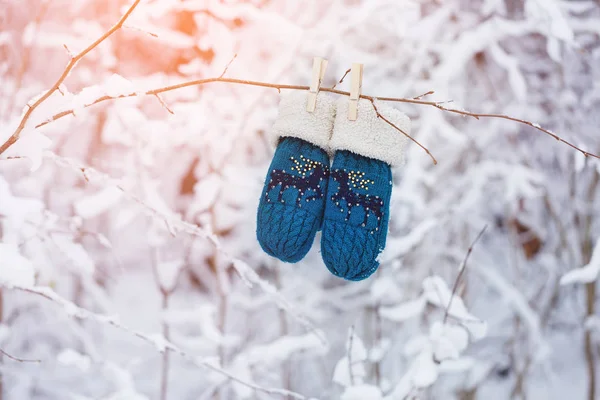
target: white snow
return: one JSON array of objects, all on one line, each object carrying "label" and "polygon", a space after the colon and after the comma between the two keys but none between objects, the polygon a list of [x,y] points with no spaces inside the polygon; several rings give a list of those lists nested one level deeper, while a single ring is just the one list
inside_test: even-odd
[{"label": "white snow", "polygon": [[600,239],[597,241],[589,263],[581,268],[571,270],[560,278],[560,285],[566,285],[576,283],[588,283],[596,281],[600,274]]},{"label": "white snow", "polygon": [[184,267],[185,261],[182,259],[175,259],[168,261],[162,261],[157,264],[156,270],[158,277],[160,283],[163,288],[170,290],[175,286],[177,278],[179,277],[181,269]]},{"label": "white snow", "polygon": [[308,334],[296,336],[288,336],[282,337],[268,344],[255,346],[247,352],[248,361],[251,365],[256,364],[276,365],[281,363],[288,359],[295,353],[308,351],[318,354],[324,354],[324,349],[318,336],[308,332]]},{"label": "white snow", "polygon": [[151,334],[153,335],[148,335],[149,338],[152,342],[155,348],[158,352],[164,352],[172,347],[170,343],[167,340],[162,334]]},{"label": "white snow", "polygon": [[363,362],[367,359],[367,352],[363,342],[356,333],[352,327],[349,331],[346,346],[346,350],[347,354],[339,360],[334,369],[333,381],[343,386],[347,387],[359,383],[361,383],[366,375],[366,370]]},{"label": "white snow", "polygon": [[78,352],[72,349],[66,349],[58,354],[57,359],[58,363],[70,367],[74,367],[84,372],[88,371],[91,365],[91,361],[89,357]]},{"label": "white snow", "polygon": [[22,256],[16,246],[0,242],[0,285],[7,287],[10,287],[14,285],[27,287],[33,285],[35,280],[34,275],[34,267],[28,259]]},{"label": "white snow", "polygon": [[383,398],[381,391],[378,387],[366,384],[352,386],[346,388],[340,399],[341,400],[382,400]]},{"label": "white snow", "polygon": [[392,307],[381,307],[379,310],[380,315],[385,318],[397,322],[401,322],[406,320],[420,315],[424,311],[427,301],[424,296],[417,297],[417,299],[403,303],[397,305]]},{"label": "white snow", "polygon": [[70,264],[70,269],[75,270],[79,273],[83,273],[88,275],[92,275],[95,269],[95,264],[93,260],[81,244],[73,242],[71,237],[63,234],[56,234],[51,236],[51,243],[53,243],[59,251],[62,259]]},{"label": "white snow", "polygon": [[443,361],[449,359],[457,359],[460,355],[467,347],[469,340],[468,332],[465,328],[448,324],[443,324],[438,321],[433,324],[430,331],[430,339],[432,343],[432,349],[434,356],[437,361]]},{"label": "white snow", "polygon": [[194,188],[194,192],[198,197],[198,201],[196,201],[190,211],[190,214],[200,213],[206,210],[213,205],[216,200],[222,185],[222,179],[216,174],[210,174],[196,184]]},{"label": "white snow", "polygon": [[20,157],[28,159],[31,165],[29,170],[33,172],[39,169],[42,164],[45,151],[52,146],[52,140],[40,132],[38,131],[27,131],[22,132],[19,140],[4,153],[3,154],[4,157]]},{"label": "white snow", "polygon": [[116,74],[112,74],[103,84],[102,87],[106,95],[112,97],[118,97],[122,95],[128,95],[136,92],[136,89],[133,83],[120,75]]},{"label": "white snow", "polygon": [[79,199],[74,205],[76,213],[83,218],[93,218],[117,206],[123,197],[122,191],[115,187],[109,187],[103,188],[97,192],[88,196]]},{"label": "white snow", "polygon": [[10,334],[10,327],[5,324],[0,324],[0,344],[3,344]]},{"label": "white snow", "polygon": [[[2,370],[6,400],[30,398],[135,400],[159,398],[163,353],[174,346],[169,354],[167,398],[209,400],[280,398],[359,399],[452,398],[470,389],[486,400],[509,398],[518,372],[524,375],[523,397],[534,399],[587,398],[584,332],[598,333],[598,318],[586,315],[583,284],[598,281],[598,228],[593,223],[590,232],[596,248],[590,262],[583,262],[581,221],[598,220],[598,196],[588,190],[600,163],[539,131],[543,126],[588,152],[600,149],[598,130],[600,16],[594,1],[524,0],[524,11],[501,0],[481,0],[476,7],[461,7],[461,0],[403,2],[389,0],[241,2],[237,1],[142,1],[125,24],[158,34],[157,38],[127,27],[111,36],[80,60],[60,87],[32,113],[17,143],[0,156],[0,283],[4,305],[0,348],[9,354],[42,363],[17,363],[5,357]],[[277,89],[220,82],[194,85],[160,94],[174,116],[145,91],[219,75],[236,52],[225,77],[294,85],[309,85],[312,56],[334,54],[322,86],[331,88],[354,60],[365,63],[363,93],[378,97],[412,97],[434,90],[423,99],[451,108],[506,115],[534,122],[529,126],[502,119],[464,117],[425,105],[389,102],[412,117],[418,141],[438,159],[436,167],[416,142],[407,147],[407,164],[394,169],[386,250],[379,255],[380,269],[364,282],[348,282],[332,276],[322,262],[319,232],[310,252],[296,264],[282,263],[263,252],[256,239],[256,209],[273,150],[264,140],[277,117]],[[29,105],[42,97],[61,74],[69,56],[63,46],[79,52],[107,31],[132,2],[92,10],[82,2],[61,2],[60,11],[24,14],[19,1],[7,1],[0,8],[0,145],[15,131]],[[543,244],[535,255],[522,252],[527,234],[514,235],[514,219],[528,225]],[[455,295],[451,290],[472,237],[486,224],[490,227],[474,248]],[[180,276],[165,308],[160,287],[172,286]],[[560,299],[553,303],[556,279],[561,278]],[[100,98],[132,95],[136,96],[93,103]],[[352,352],[346,330],[354,325]],[[335,88],[347,91],[349,77]]]},{"label": "white snow", "polygon": [[412,384],[417,388],[425,388],[430,386],[436,381],[439,374],[438,371],[437,366],[434,361],[432,353],[428,351],[424,351],[418,356],[410,367],[409,373],[410,375]]}]

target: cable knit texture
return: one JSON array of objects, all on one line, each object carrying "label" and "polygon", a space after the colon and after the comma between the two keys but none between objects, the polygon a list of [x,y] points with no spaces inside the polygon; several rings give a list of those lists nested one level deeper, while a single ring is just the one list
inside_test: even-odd
[{"label": "cable knit texture", "polygon": [[[330,143],[331,151],[342,150],[347,150],[360,155],[374,159],[384,161],[392,166],[404,165],[404,158],[405,148],[408,142],[408,138],[389,124],[378,117],[372,103],[366,99],[361,99],[358,104],[358,116],[356,121],[351,121],[347,118],[349,101],[347,97],[340,97],[337,103],[337,112],[334,131]],[[398,110],[377,102],[377,108],[383,116],[407,134],[411,134],[411,123],[409,117]]]},{"label": "cable knit texture", "polygon": [[[370,101],[360,101],[357,121],[349,121],[347,117],[348,99],[341,99],[338,103],[337,115],[331,145],[336,151],[330,174],[321,242],[322,257],[329,270],[336,276],[355,281],[363,280],[375,272],[379,265],[377,258],[380,252],[384,249],[387,235],[389,216],[389,205],[392,189],[392,174],[390,164],[395,165],[403,163],[406,140],[402,134],[392,128],[384,121],[377,116]],[[399,111],[378,105],[379,112],[410,134],[410,120]]]},{"label": "cable knit texture", "polygon": [[257,238],[261,246],[266,253],[285,262],[297,262],[305,256],[312,246],[316,233],[322,225],[329,172],[330,157],[322,147],[326,147],[332,134],[335,111],[334,102],[328,97],[319,95],[315,113],[306,112],[307,91],[293,91],[282,94],[278,117],[273,130],[272,139],[277,147],[266,178],[257,213]]},{"label": "cable knit texture", "polygon": [[335,156],[330,175],[321,243],[322,257],[327,267],[334,275],[350,280],[363,280],[377,270],[379,264],[376,259],[385,246],[389,216],[389,203],[392,187],[391,167],[385,162],[368,158],[346,151],[337,151]]},{"label": "cable knit texture", "polygon": [[285,262],[297,262],[307,254],[313,243],[316,233],[321,227],[324,211],[329,169],[329,157],[325,151],[303,140],[294,138],[283,138],[277,148],[267,176],[257,214],[257,239],[266,253]]}]

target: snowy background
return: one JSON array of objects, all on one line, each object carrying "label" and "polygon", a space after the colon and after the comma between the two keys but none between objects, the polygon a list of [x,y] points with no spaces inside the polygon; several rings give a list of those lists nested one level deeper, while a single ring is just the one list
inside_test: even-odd
[{"label": "snowy background", "polygon": [[[413,118],[413,136],[438,158],[436,166],[420,147],[410,144],[405,167],[395,169],[388,244],[379,271],[365,282],[349,283],[330,275],[320,258],[318,240],[308,257],[296,265],[283,264],[263,253],[255,239],[255,215],[262,184],[273,150],[266,139],[277,113],[278,90],[219,82],[89,105],[100,97],[136,93],[198,79],[218,77],[235,54],[225,76],[280,84],[309,85],[313,56],[330,59],[324,86],[332,87],[353,62],[364,62],[363,94],[410,98],[434,90],[424,101],[444,101],[446,107],[509,115],[539,124],[591,153],[600,154],[600,1],[587,0],[141,0],[121,28],[79,60],[58,89],[31,113],[17,142],[0,155],[0,400],[285,399],[401,400],[600,399],[600,315],[597,284],[600,267],[600,162],[531,127],[502,119],[470,118],[419,105],[390,102]],[[70,59],[108,31],[132,5],[132,0],[0,0],[0,145],[16,131],[25,111],[60,78]],[[475,244],[452,302],[451,293],[470,245],[486,225],[481,239]],[[37,125],[69,109],[61,118],[36,129]],[[348,79],[337,88],[349,89]]]}]

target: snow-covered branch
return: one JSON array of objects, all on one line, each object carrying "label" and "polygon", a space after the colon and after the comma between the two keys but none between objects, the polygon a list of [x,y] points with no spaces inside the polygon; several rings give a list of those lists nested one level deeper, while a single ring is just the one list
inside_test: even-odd
[{"label": "snow-covered branch", "polygon": [[[481,113],[447,107],[448,101],[429,101],[421,100],[422,95],[412,98],[380,97],[361,94],[360,97],[369,100],[375,105],[374,101],[382,101],[414,104],[434,107],[440,110],[478,119],[485,118],[503,119],[526,125],[546,134],[558,141],[567,145],[585,156],[600,159],[600,155],[584,150],[553,132],[540,126],[539,124],[522,119],[501,114]],[[219,82],[270,88],[281,90],[309,90],[310,86],[282,84],[228,78],[220,77],[195,80],[179,84],[148,90],[144,92],[137,92],[112,96],[107,95],[99,97],[85,104],[85,108],[105,101],[144,95],[158,96],[163,93],[187,87]],[[436,165],[437,161],[428,149],[411,136],[397,127],[377,112],[378,116],[401,133],[408,137],[428,154]],[[46,121],[42,122],[35,127],[38,128],[69,115],[75,115],[75,110],[69,109],[55,114]],[[323,87],[320,91],[349,96],[349,92],[336,89]],[[0,149],[0,155],[7,148],[15,142],[13,142]],[[430,91],[425,94],[434,93]]]},{"label": "snow-covered branch", "polygon": [[69,50],[70,60],[61,75],[50,89],[30,104],[26,106],[26,110],[18,126],[14,132],[0,147],[0,154],[3,153],[19,139],[23,131],[26,127],[30,117],[34,111],[56,91],[60,91],[60,87],[69,75],[71,71],[83,57],[99,45],[122,27],[124,23],[139,4],[141,0],[134,0],[134,3],[130,6],[117,23],[92,43],[77,54],[72,54]]},{"label": "snow-covered branch", "polygon": [[287,312],[295,319],[320,338],[324,346],[327,344],[327,340],[308,318],[300,313],[273,285],[262,278],[245,262],[233,256],[224,248],[216,235],[197,225],[185,221],[178,215],[171,212],[167,214],[148,204],[139,197],[129,191],[119,182],[107,175],[91,167],[72,159],[63,157],[51,152],[47,152],[46,156],[62,166],[67,167],[78,173],[82,174],[86,181],[115,188],[139,205],[148,215],[162,222],[170,234],[174,236],[181,232],[208,240],[220,254],[230,261],[231,265],[245,284],[251,289],[255,284],[279,307]]},{"label": "snow-covered branch", "polygon": [[37,295],[49,300],[58,305],[71,317],[79,319],[90,320],[110,325],[151,345],[159,352],[169,351],[177,354],[189,362],[198,367],[205,368],[222,376],[222,378],[247,387],[255,391],[261,392],[274,395],[287,396],[295,399],[304,400],[308,398],[304,396],[288,390],[264,387],[255,383],[236,376],[230,372],[220,367],[216,360],[191,355],[167,340],[161,334],[149,334],[136,330],[130,328],[120,322],[117,317],[97,314],[82,308],[76,305],[72,302],[60,296],[49,287],[29,286],[24,286],[17,284],[2,283],[2,287],[9,289],[16,290]]}]

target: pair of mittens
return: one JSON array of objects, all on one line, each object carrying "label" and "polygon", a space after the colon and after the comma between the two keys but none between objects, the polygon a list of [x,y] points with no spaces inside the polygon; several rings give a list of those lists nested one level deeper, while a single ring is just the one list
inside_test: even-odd
[{"label": "pair of mittens", "polygon": [[[303,258],[311,248],[317,231],[322,228],[321,250],[324,263],[335,276],[350,280],[363,280],[378,269],[377,257],[385,246],[389,216],[389,204],[392,187],[391,166],[402,164],[406,137],[380,118],[369,100],[360,100],[358,104],[358,117],[356,121],[348,120],[348,98],[340,98],[337,103],[322,94],[318,95],[316,111],[312,114],[306,111],[307,92],[294,91],[282,94],[278,116],[273,129],[273,141],[277,146],[265,183],[257,214],[257,239],[265,252],[285,262],[296,262]],[[410,134],[410,121],[406,115],[384,105],[378,105],[379,112],[406,133]],[[335,156],[330,168],[329,152]]]}]

